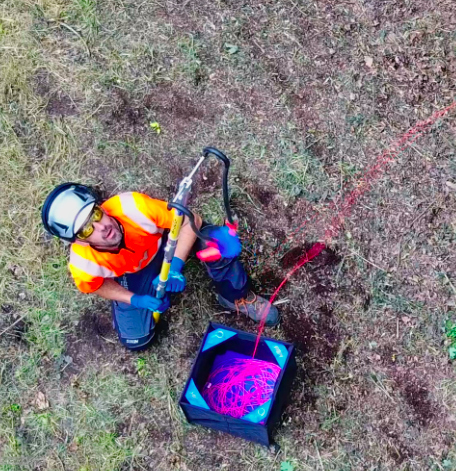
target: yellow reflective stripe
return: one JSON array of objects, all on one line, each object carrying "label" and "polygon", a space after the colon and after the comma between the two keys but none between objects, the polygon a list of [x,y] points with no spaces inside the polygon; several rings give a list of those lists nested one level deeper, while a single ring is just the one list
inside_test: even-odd
[{"label": "yellow reflective stripe", "polygon": [[93,277],[97,277],[110,278],[116,277],[116,274],[114,272],[103,266],[99,265],[94,261],[86,259],[73,251],[71,251],[70,256],[70,265],[72,265],[76,268],[84,272]]},{"label": "yellow reflective stripe", "polygon": [[144,230],[149,233],[154,234],[162,231],[158,230],[156,224],[139,210],[136,204],[134,196],[132,192],[123,193],[118,196],[120,200],[122,208],[122,212],[130,219]]}]

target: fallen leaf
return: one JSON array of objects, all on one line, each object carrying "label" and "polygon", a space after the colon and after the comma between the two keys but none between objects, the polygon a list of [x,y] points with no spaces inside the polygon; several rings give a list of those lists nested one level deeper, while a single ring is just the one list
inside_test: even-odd
[{"label": "fallen leaf", "polygon": [[373,58],[368,56],[365,56],[364,59],[366,64],[370,69],[373,65]]},{"label": "fallen leaf", "polygon": [[49,408],[49,403],[45,396],[42,392],[38,392],[38,393],[35,399],[35,403],[37,407],[39,410],[43,410]]},{"label": "fallen leaf", "polygon": [[69,451],[74,452],[76,452],[78,449],[78,445],[77,443],[73,441],[68,448],[69,448]]},{"label": "fallen leaf", "polygon": [[448,187],[453,190],[456,191],[456,184],[450,181],[447,181],[446,183],[447,187]]}]

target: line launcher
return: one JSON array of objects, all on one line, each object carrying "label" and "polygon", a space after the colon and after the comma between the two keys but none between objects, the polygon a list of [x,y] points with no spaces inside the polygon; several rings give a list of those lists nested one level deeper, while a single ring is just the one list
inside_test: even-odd
[{"label": "line launcher", "polygon": [[[198,161],[188,176],[180,182],[177,194],[172,201],[168,203],[168,210],[173,210],[173,219],[166,246],[164,252],[164,258],[162,264],[155,296],[160,299],[164,297],[166,292],[166,284],[168,280],[172,260],[174,256],[184,217],[187,216],[191,226],[196,236],[205,242],[206,248],[197,253],[198,258],[205,262],[210,262],[218,260],[221,258],[220,248],[217,240],[200,232],[196,224],[194,215],[187,207],[188,201],[193,183],[193,179],[203,164],[209,156],[214,156],[224,164],[222,183],[223,200],[226,216],[225,224],[228,228],[229,233],[234,236],[237,232],[238,226],[238,222],[234,219],[229,202],[228,177],[230,162],[227,156],[214,147],[207,147],[203,149],[203,154]],[[158,323],[161,312],[153,312],[154,322]]]}]

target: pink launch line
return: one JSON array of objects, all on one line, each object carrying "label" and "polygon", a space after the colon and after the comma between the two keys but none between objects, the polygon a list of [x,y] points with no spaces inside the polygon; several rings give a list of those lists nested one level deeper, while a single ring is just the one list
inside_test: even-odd
[{"label": "pink launch line", "polygon": [[264,404],[272,397],[275,385],[281,369],[278,365],[260,360],[252,359],[238,359],[226,361],[220,365],[211,373],[203,390],[202,395],[210,409],[224,415],[240,418]]},{"label": "pink launch line", "polygon": [[[331,203],[324,212],[329,213],[337,213],[332,220],[332,224],[336,222],[336,227],[333,229],[329,226],[325,235],[325,239],[333,232],[337,233],[345,215],[358,198],[368,190],[374,181],[380,177],[384,170],[387,164],[396,159],[398,155],[404,151],[414,142],[426,132],[439,118],[443,117],[450,112],[456,107],[456,102],[432,114],[428,119],[419,122],[405,133],[387,149],[377,156],[374,163],[370,166],[358,181],[355,188],[346,196],[341,203],[342,197]],[[293,241],[302,231],[307,224],[322,216],[320,210],[312,209],[311,214],[306,216],[305,221],[300,224],[296,229],[294,229],[289,237],[289,241]]]},{"label": "pink launch line", "polygon": [[[456,101],[452,104],[432,114],[428,119],[419,122],[405,133],[386,150],[381,153],[376,159],[374,164],[370,166],[359,180],[355,188],[351,191],[342,199],[342,197],[329,205],[328,212],[335,214],[332,218],[330,223],[324,232],[323,240],[330,242],[332,238],[337,236],[341,229],[345,218],[349,215],[352,208],[359,198],[370,189],[374,181],[378,180],[385,170],[388,163],[394,161],[398,156],[401,153],[426,132],[439,119],[446,115],[456,107]],[[254,358],[256,353],[260,338],[264,329],[266,318],[272,304],[285,284],[286,284],[293,274],[305,264],[320,254],[325,247],[324,243],[318,242],[312,246],[308,252],[300,259],[292,270],[290,270],[270,298],[269,303],[265,306],[261,315],[261,320],[259,326],[258,333],[252,358]],[[298,228],[294,230],[289,238],[290,242],[295,239],[308,223],[319,217],[322,217],[320,212],[316,210],[312,210],[313,214],[304,221]]]},{"label": "pink launch line", "polygon": [[259,332],[257,337],[253,354],[252,358],[254,358],[256,353],[260,338],[262,333],[264,329],[266,318],[272,304],[277,296],[279,292],[286,283],[295,272],[305,264],[320,254],[325,247],[325,244],[321,243],[315,243],[311,248],[298,262],[295,266],[286,276],[282,281],[271,297],[267,305],[265,306],[259,326]]}]

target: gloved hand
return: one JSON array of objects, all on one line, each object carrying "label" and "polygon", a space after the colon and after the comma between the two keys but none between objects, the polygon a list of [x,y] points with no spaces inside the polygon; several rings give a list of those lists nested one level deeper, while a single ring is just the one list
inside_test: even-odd
[{"label": "gloved hand", "polygon": [[139,309],[148,309],[152,311],[161,313],[167,310],[170,306],[170,301],[168,295],[161,299],[148,295],[142,295],[134,294],[130,301],[131,305]]},{"label": "gloved hand", "polygon": [[230,258],[234,258],[240,255],[242,248],[240,240],[237,234],[234,230],[230,228],[225,225],[214,229],[210,233],[211,237],[217,240],[217,245],[222,257],[230,259]]},{"label": "gloved hand", "polygon": [[[181,292],[185,289],[186,285],[186,278],[180,273],[185,263],[184,261],[177,257],[174,257],[171,263],[171,265],[168,280],[166,286],[166,291],[169,292],[175,292],[173,293]],[[153,286],[156,288],[159,282],[159,275],[153,281]]]}]

